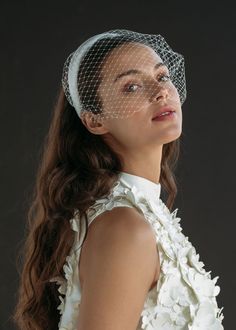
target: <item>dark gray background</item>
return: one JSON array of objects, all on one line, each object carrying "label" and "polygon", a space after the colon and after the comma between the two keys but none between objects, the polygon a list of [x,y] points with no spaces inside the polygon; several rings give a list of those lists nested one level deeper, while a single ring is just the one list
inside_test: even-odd
[{"label": "dark gray background", "polygon": [[219,276],[220,293],[217,298],[219,307],[224,306],[224,327],[228,330],[235,329],[235,260],[236,222],[235,207],[236,167],[235,144],[236,140],[235,73],[236,46],[235,41],[235,9],[226,2],[188,1],[131,1],[107,2],[64,1],[54,0],[47,3],[29,1],[1,2],[1,67],[0,82],[1,108],[0,112],[2,153],[1,154],[1,199],[0,243],[1,259],[0,286],[0,327],[5,330],[14,329],[10,317],[14,304],[18,280],[15,264],[16,254],[23,234],[26,212],[38,162],[38,152],[49,125],[49,117],[59,86],[63,64],[66,58],[80,43],[90,36],[115,28],[123,28],[139,32],[163,35],[174,50],[185,55],[187,89],[187,99],[183,106],[183,123],[182,152],[178,167],[177,176],[179,184],[176,202],[184,233],[195,247],[205,265],[207,271],[211,270],[212,277]]}]

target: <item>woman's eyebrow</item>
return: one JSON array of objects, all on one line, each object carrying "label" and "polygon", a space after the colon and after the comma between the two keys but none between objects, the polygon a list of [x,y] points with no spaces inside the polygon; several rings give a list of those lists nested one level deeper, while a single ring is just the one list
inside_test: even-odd
[{"label": "woman's eyebrow", "polygon": [[[142,72],[142,71],[135,69],[132,69],[128,70],[119,74],[120,75],[117,75],[113,82],[114,83],[119,79],[124,76],[135,74],[141,74]],[[162,66],[166,66],[166,64],[162,62],[158,62],[160,63],[157,63],[154,67],[155,70],[160,67]]]}]

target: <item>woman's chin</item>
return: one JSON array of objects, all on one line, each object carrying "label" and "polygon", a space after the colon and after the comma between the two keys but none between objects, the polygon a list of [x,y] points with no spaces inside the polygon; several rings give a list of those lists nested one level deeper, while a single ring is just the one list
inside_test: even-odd
[{"label": "woman's chin", "polygon": [[161,142],[162,144],[166,144],[172,142],[176,140],[181,136],[182,132],[182,130],[177,130],[179,131],[174,130],[176,131],[169,131],[168,134],[164,134],[160,137],[158,139],[159,144]]}]

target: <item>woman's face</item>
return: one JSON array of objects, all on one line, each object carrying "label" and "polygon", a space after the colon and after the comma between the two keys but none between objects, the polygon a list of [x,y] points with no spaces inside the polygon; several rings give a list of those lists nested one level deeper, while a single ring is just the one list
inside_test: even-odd
[{"label": "woman's face", "polygon": [[[125,150],[132,148],[143,148],[149,146],[163,145],[176,139],[180,136],[182,129],[182,113],[179,95],[175,86],[168,77],[169,73],[168,68],[164,65],[159,64],[163,62],[153,49],[145,45],[138,43],[130,43],[121,45],[112,51],[106,59],[101,72],[101,83],[98,89],[98,94],[102,102],[104,113],[114,113],[118,114],[118,118],[109,118],[104,120],[103,125],[106,127],[107,131],[103,136],[106,140]],[[151,120],[154,116],[162,107],[167,105],[172,107],[175,111],[174,117],[168,120],[158,121]]]}]

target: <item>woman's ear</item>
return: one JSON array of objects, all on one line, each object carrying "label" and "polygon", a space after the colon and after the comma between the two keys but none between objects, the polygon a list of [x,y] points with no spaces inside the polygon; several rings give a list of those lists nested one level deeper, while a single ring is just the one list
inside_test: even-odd
[{"label": "woman's ear", "polygon": [[84,125],[91,133],[96,134],[103,134],[108,132],[108,130],[104,125],[104,123],[97,118],[92,112],[87,111],[83,111],[83,112],[80,117],[81,120]]}]

